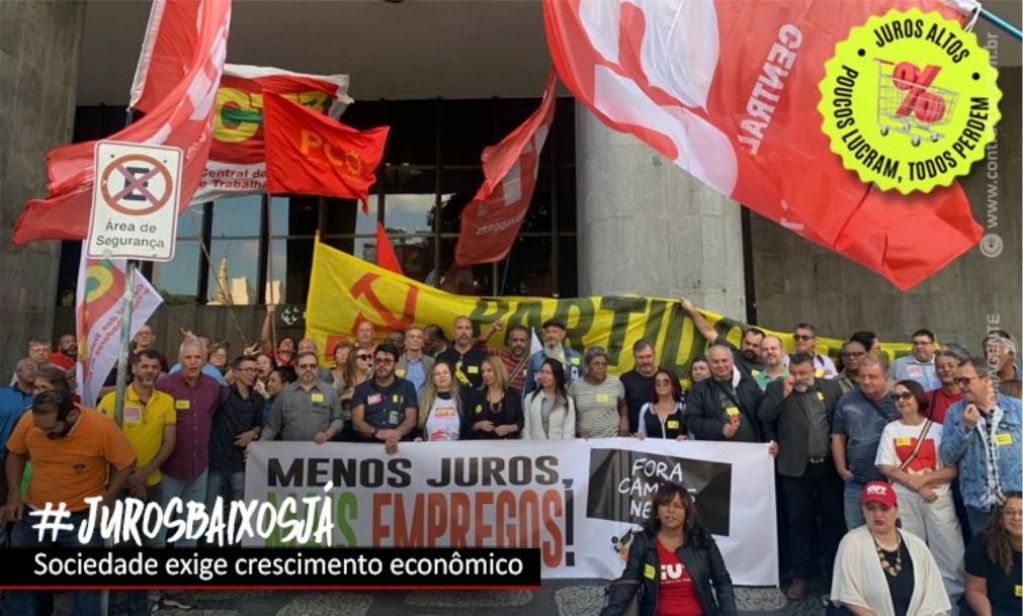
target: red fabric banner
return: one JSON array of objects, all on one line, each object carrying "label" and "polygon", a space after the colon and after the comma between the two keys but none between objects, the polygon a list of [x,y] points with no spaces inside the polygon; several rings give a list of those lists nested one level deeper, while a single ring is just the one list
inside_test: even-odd
[{"label": "red fabric banner", "polygon": [[153,0],[145,37],[131,91],[129,106],[144,113],[150,113],[159,103],[170,95],[175,86],[189,74],[198,39],[196,27],[200,6],[199,0]]},{"label": "red fabric banner", "polygon": [[611,1],[543,0],[548,43],[558,74],[570,90],[603,122],[617,131],[630,133],[714,189],[809,240],[837,252],[882,275],[903,291],[924,280],[977,243],[982,231],[972,217],[966,196],[958,184],[926,194],[881,192],[866,185],[831,152],[816,107],[820,97],[818,87],[837,42],[872,15],[910,6],[963,19],[941,0],[844,0],[790,0],[785,2],[646,0]]},{"label": "red fabric banner", "polygon": [[[141,119],[112,136],[108,140],[151,145],[179,146],[184,153],[180,198],[181,210],[187,207],[201,179],[210,147],[213,104],[225,61],[232,3],[228,0],[166,0],[171,4],[197,4],[197,13],[192,15],[190,23],[180,23],[188,11],[165,11],[159,29],[171,28],[195,38],[187,75],[176,83],[172,91]],[[14,230],[13,241],[16,245],[39,240],[66,239],[85,239],[88,233],[94,178],[94,141],[57,147],[48,153],[47,162],[50,181],[47,198],[32,200],[26,206]]]},{"label": "red fabric banner", "polygon": [[389,127],[380,127],[361,132],[276,94],[265,92],[264,97],[264,126],[268,192],[275,194],[302,194],[362,200],[364,211],[368,211],[368,193],[376,178],[375,172],[382,159]]},{"label": "red fabric banner", "polygon": [[539,160],[555,112],[557,75],[552,71],[548,79],[540,107],[521,125],[496,145],[485,148],[481,158],[485,180],[472,201],[461,212],[461,227],[455,253],[455,264],[459,266],[500,261],[506,257],[521,227],[532,198],[537,179]]}]

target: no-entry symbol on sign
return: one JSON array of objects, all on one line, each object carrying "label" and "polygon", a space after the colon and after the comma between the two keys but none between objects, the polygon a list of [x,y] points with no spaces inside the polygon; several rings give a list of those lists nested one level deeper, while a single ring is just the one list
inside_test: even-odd
[{"label": "no-entry symbol on sign", "polygon": [[173,257],[179,199],[182,151],[175,148],[103,141],[96,145],[95,187],[87,253],[90,258],[125,258],[158,261],[170,261]]}]

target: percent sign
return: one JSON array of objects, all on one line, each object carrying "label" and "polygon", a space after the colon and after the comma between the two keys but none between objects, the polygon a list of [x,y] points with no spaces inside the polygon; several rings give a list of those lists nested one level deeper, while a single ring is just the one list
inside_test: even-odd
[{"label": "percent sign", "polygon": [[896,88],[909,91],[895,113],[899,116],[906,116],[913,112],[920,121],[926,123],[932,123],[941,119],[945,111],[945,102],[939,95],[926,91],[940,71],[940,67],[933,65],[929,65],[922,71],[914,64],[904,61],[897,64],[893,72],[892,79]]}]

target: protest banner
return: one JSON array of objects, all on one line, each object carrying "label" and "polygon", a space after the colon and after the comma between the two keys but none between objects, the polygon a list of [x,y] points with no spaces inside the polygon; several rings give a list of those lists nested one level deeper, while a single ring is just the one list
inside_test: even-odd
[{"label": "protest banner", "polygon": [[[245,499],[253,503],[330,496],[333,500],[333,547],[456,548],[489,547],[540,548],[544,578],[613,578],[621,575],[632,537],[647,516],[657,483],[665,480],[683,483],[693,496],[700,519],[713,534],[736,585],[777,586],[778,578],[774,474],[767,444],[751,444],[618,438],[551,442],[527,441],[467,441],[444,443],[402,443],[396,456],[384,456],[382,445],[257,442],[250,447],[245,480]],[[281,533],[244,542],[251,547],[301,547],[282,540],[284,525]],[[305,517],[300,506],[295,518]]]}]

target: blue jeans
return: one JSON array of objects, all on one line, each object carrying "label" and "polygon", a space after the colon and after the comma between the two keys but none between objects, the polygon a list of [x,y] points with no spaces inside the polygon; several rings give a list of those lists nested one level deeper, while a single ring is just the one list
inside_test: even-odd
[{"label": "blue jeans", "polygon": [[[83,544],[78,541],[78,528],[87,517],[87,511],[73,514],[65,521],[75,526],[73,531],[59,531],[55,540],[48,531],[41,541],[38,532],[32,526],[40,520],[30,515],[27,507],[20,521],[16,523],[11,533],[11,548],[44,549],[54,547],[66,549],[91,548],[103,548],[103,539],[97,531],[93,533],[88,543]],[[3,610],[4,616],[36,616],[39,598],[39,593],[32,591],[9,591]],[[101,612],[101,593],[97,591],[73,591],[71,616],[99,616]]]},{"label": "blue jeans", "polygon": [[865,524],[865,519],[862,512],[861,503],[861,492],[865,484],[854,478],[845,482],[844,493],[844,514],[847,530],[851,530]]},{"label": "blue jeans", "polygon": [[233,500],[242,501],[244,489],[244,471],[235,472],[210,468],[208,474],[206,496],[206,503],[207,511],[212,511],[218,496],[223,496],[228,503]]},{"label": "blue jeans", "polygon": [[990,517],[990,511],[984,511],[967,506],[966,507],[967,516],[969,524],[969,528],[971,535],[975,537],[983,532],[987,524]]},{"label": "blue jeans", "polygon": [[[187,507],[190,502],[205,504],[207,485],[208,470],[204,470],[199,476],[190,480],[179,480],[162,472],[161,489],[161,504],[165,511],[173,498],[178,496],[183,502],[182,517],[187,514]],[[175,547],[188,548],[195,548],[197,543],[196,539],[189,539],[185,534],[175,543]],[[167,535],[165,526],[161,528],[157,541],[158,547],[165,547]]]}]

